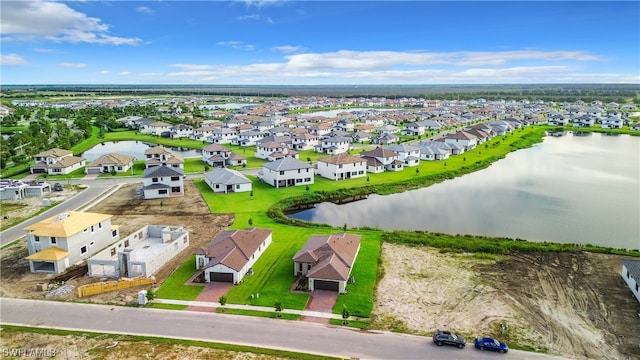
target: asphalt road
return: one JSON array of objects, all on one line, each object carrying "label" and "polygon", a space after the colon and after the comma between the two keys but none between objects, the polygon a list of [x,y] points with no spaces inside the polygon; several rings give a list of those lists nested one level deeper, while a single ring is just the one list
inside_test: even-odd
[{"label": "asphalt road", "polygon": [[201,312],[138,308],[38,300],[0,298],[0,323],[4,324],[75,330],[199,340],[278,349],[347,358],[376,359],[560,359],[546,355],[512,350],[504,355],[476,350],[471,344],[462,350],[449,346],[438,347],[427,337],[390,333],[364,332],[356,330],[313,323]]}]

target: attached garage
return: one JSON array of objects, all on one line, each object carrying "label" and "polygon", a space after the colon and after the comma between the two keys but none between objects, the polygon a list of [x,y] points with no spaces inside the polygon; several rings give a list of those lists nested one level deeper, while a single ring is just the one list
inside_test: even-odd
[{"label": "attached garage", "polygon": [[209,275],[209,279],[210,281],[223,282],[233,282],[234,280],[234,274],[232,273],[211,272],[210,272]]},{"label": "attached garage", "polygon": [[316,290],[324,290],[339,291],[339,282],[336,281],[318,280],[317,279],[313,281],[313,289]]}]

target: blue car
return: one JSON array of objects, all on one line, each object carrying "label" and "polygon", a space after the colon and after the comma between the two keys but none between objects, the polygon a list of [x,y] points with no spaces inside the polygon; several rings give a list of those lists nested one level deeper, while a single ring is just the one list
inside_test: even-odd
[{"label": "blue car", "polygon": [[497,340],[491,337],[476,337],[474,340],[474,345],[477,349],[482,350],[487,350],[499,352],[504,353],[508,352],[508,347],[506,343]]}]

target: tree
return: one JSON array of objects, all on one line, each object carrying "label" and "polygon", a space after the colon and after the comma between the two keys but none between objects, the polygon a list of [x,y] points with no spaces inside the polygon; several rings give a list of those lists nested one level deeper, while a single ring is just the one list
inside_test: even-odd
[{"label": "tree", "polygon": [[250,227],[251,226],[253,225],[253,221],[251,217],[248,219],[248,223]]},{"label": "tree", "polygon": [[305,190],[308,192],[310,189],[309,185],[306,185]]},{"label": "tree", "polygon": [[115,174],[117,173],[115,168],[112,168],[110,172],[111,175],[113,176],[117,175]]},{"label": "tree", "polygon": [[281,313],[283,309],[283,306],[280,300],[275,300],[274,306],[275,308],[276,314],[277,312],[277,317],[279,318],[281,317]]},{"label": "tree", "polygon": [[418,175],[420,171],[419,168],[417,168],[415,169],[416,175]]},{"label": "tree", "polygon": [[348,323],[348,318],[350,317],[350,313],[346,305],[347,304],[343,304],[342,315],[343,321],[343,325],[349,324]]}]

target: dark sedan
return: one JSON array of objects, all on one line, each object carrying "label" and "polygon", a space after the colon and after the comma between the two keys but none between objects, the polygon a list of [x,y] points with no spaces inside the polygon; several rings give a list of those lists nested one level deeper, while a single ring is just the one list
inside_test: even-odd
[{"label": "dark sedan", "polygon": [[452,345],[462,349],[466,344],[466,339],[463,337],[455,334],[449,331],[436,330],[433,335],[433,342],[440,346],[445,345]]},{"label": "dark sedan", "polygon": [[508,347],[506,343],[497,340],[491,337],[476,337],[474,340],[474,345],[477,349],[482,350],[487,350],[499,352],[504,353],[508,352]]}]

